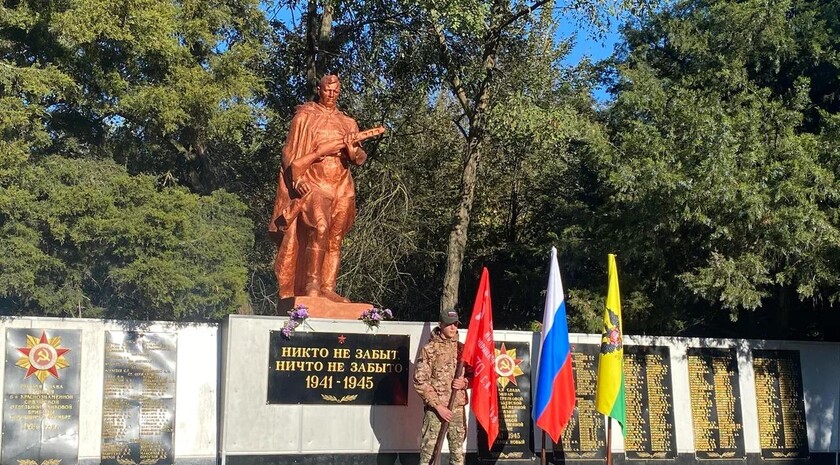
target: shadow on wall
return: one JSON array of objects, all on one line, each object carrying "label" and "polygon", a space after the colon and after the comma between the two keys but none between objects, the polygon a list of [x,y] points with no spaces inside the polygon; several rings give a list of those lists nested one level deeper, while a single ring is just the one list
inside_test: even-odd
[{"label": "shadow on wall", "polygon": [[805,395],[806,414],[811,421],[808,425],[808,436],[811,441],[811,450],[824,451],[830,451],[832,443],[832,431],[836,425],[836,421],[835,416],[837,397],[825,398],[819,395],[813,395],[806,390]]},{"label": "shadow on wall", "polygon": [[[423,326],[416,352],[410,357],[407,382],[404,390],[407,394],[406,407],[398,406],[370,406],[370,424],[380,449],[377,453],[376,465],[419,465],[420,460],[419,451],[419,446],[422,415],[418,415],[418,420],[414,422],[414,412],[403,410],[418,408],[422,410],[422,402],[418,407],[411,405],[419,399],[413,388],[413,379],[415,367],[414,361],[418,358],[424,345],[430,340],[432,324],[427,322]],[[414,438],[411,450],[405,451],[382,451],[382,443],[394,437],[395,433]],[[385,381],[376,386],[377,391],[398,389],[403,390],[402,386],[396,386],[391,382]],[[378,416],[398,415],[405,414],[395,421],[375,421]],[[395,432],[391,429],[396,424],[399,431]]]},{"label": "shadow on wall", "polygon": [[[838,438],[833,436],[838,429],[838,401],[840,401],[840,381],[837,370],[840,365],[840,350],[834,349],[831,354],[825,353],[823,357],[824,368],[815,370],[806,368],[806,364],[802,363],[805,407],[807,419],[807,433],[811,452],[826,452],[835,453],[838,449]],[[834,369],[824,369],[829,367]]]}]

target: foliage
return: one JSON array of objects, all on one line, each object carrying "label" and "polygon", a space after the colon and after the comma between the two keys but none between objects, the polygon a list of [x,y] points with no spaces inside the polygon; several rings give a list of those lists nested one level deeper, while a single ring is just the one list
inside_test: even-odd
[{"label": "foliage", "polygon": [[[497,106],[499,75],[507,71],[499,63],[512,63],[523,56],[516,51],[529,48],[543,51],[551,64],[555,47],[553,36],[557,26],[552,13],[557,2],[549,0],[536,0],[532,2],[509,2],[493,0],[485,2],[476,2],[458,5],[422,1],[418,2],[427,29],[431,31],[430,40],[438,49],[437,65],[441,80],[460,107],[460,115],[455,122],[463,136],[458,205],[453,210],[447,249],[440,308],[452,307],[458,301],[460,278],[468,241],[468,231],[472,218],[475,195],[483,180],[478,171],[492,136],[488,130],[491,109]],[[614,1],[595,0],[575,2],[561,6],[562,11],[587,17],[597,30],[602,30],[604,24],[600,20],[607,11],[611,16],[620,14],[622,10],[645,9],[650,3],[644,0]],[[511,106],[514,120],[523,115],[523,120],[530,122],[529,115],[516,114],[516,106]],[[533,135],[546,131],[533,131]]]},{"label": "foliage", "polygon": [[[208,193],[221,186],[229,162],[249,152],[247,141],[263,112],[254,104],[263,86],[254,69],[264,55],[262,43],[266,22],[255,0],[191,0],[183,2],[144,1],[125,3],[96,0],[72,2],[30,0],[17,2],[0,10],[0,55],[2,59],[0,111],[16,115],[11,123],[18,133],[3,132],[3,140],[13,148],[10,161],[23,159],[31,147],[68,156],[106,156],[128,166],[130,172],[163,173],[199,192]],[[34,123],[30,131],[20,127],[25,120]]]},{"label": "foliage", "polygon": [[[2,312],[7,313],[170,319],[215,319],[245,305],[246,256],[253,241],[243,220],[243,205],[230,194],[214,190],[223,185],[234,191],[245,191],[243,164],[256,149],[263,110],[256,102],[263,85],[255,69],[264,56],[265,19],[256,2],[250,0],[116,3],[99,0],[71,2],[33,0],[7,3],[0,11],[0,115],[0,195],[3,199],[1,243],[13,252],[4,256]],[[207,197],[199,197],[182,188],[161,188],[181,184]]]},{"label": "foliage", "polygon": [[171,319],[193,321],[217,319],[245,304],[246,252],[251,245],[250,226],[243,217],[244,205],[231,195],[218,190],[210,196],[197,196],[182,188],[169,187],[159,188],[153,176],[130,176],[123,168],[109,161],[79,160],[50,156],[39,163],[19,170],[14,182],[0,189],[0,269],[4,270],[0,290],[0,313],[7,315],[45,315],[137,319]]},{"label": "foliage", "polygon": [[[283,1],[261,7],[255,0],[138,1],[134,2],[22,0],[0,8],[0,312],[9,313],[191,320],[216,319],[234,310],[275,313],[274,246],[264,232],[272,205],[281,148],[294,107],[312,96],[314,80],[326,71],[342,76],[341,107],[364,127],[386,124],[386,137],[367,144],[368,163],[355,169],[358,217],[344,243],[339,292],[379,308],[397,308],[402,319],[435,320],[443,288],[468,308],[482,265],[490,269],[498,328],[524,328],[541,319],[548,248],[558,246],[572,330],[597,333],[606,285],[605,254],[618,253],[626,330],[630,333],[753,336],[840,338],[823,320],[835,310],[840,294],[838,208],[840,161],[840,10],[835,3],[810,0],[757,1],[681,0],[650,9],[647,1],[511,2],[472,0],[464,2],[369,0],[351,2]],[[574,40],[557,35],[561,21],[575,21],[596,36],[620,13],[629,13],[623,48],[607,63],[562,64]],[[615,98],[604,106],[592,100],[591,89],[606,82]]]},{"label": "foliage", "polygon": [[[700,323],[720,324],[715,315],[726,314],[734,321],[747,311],[761,311],[768,326],[752,329],[781,337],[788,331],[789,315],[794,308],[833,304],[838,299],[838,199],[837,160],[828,149],[838,142],[829,129],[836,106],[833,95],[827,99],[824,71],[837,69],[836,11],[818,2],[792,1],[769,4],[756,2],[691,1],[677,4],[628,31],[628,53],[619,66],[616,102],[609,112],[614,150],[603,157],[603,188],[608,200],[596,209],[609,217],[609,240],[635,281],[659,311],[635,322],[648,330],[669,332]],[[796,331],[807,333],[818,320],[807,318]],[[673,308],[661,318],[662,308]]]}]

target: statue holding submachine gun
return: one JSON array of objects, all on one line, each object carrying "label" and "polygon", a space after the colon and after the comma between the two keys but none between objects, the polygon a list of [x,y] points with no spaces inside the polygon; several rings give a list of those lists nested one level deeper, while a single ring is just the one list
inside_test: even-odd
[{"label": "statue holding submachine gun", "polygon": [[269,231],[278,245],[274,267],[281,299],[296,296],[323,297],[335,302],[350,302],[334,291],[338,274],[341,242],[355,220],[355,189],[349,165],[362,165],[368,156],[360,144],[363,140],[384,134],[382,126],[360,132],[356,121],[336,108],[341,86],[337,76],[327,75],[322,78],[318,86],[318,101],[305,103],[297,107],[282,154],[282,164],[279,172],[277,193]]}]

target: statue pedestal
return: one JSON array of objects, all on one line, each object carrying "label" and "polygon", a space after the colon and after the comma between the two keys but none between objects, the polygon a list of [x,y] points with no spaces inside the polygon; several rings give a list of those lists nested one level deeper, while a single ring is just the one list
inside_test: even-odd
[{"label": "statue pedestal", "polygon": [[297,296],[286,298],[280,300],[277,307],[277,314],[280,316],[286,316],[296,305],[301,304],[307,307],[307,310],[310,317],[323,318],[357,320],[364,311],[369,309],[374,305],[366,303],[346,303],[334,302],[326,298],[320,297]]}]

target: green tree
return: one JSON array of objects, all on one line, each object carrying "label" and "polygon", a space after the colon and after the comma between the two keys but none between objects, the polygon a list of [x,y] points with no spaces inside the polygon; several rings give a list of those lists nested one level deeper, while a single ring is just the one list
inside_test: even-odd
[{"label": "green tree", "polygon": [[[43,151],[71,156],[92,156],[113,158],[129,167],[130,172],[165,173],[197,192],[208,193],[219,187],[234,159],[248,154],[247,137],[255,131],[262,113],[255,102],[263,87],[255,70],[263,58],[263,44],[266,22],[256,0],[163,2],[147,1],[124,3],[95,0],[72,2],[34,0],[15,2],[0,11],[0,54],[3,64],[3,106],[25,106],[28,113],[39,115],[38,126],[51,136]],[[14,134],[4,134],[4,140],[22,139]]]},{"label": "green tree", "polygon": [[0,10],[0,163],[0,241],[3,249],[0,311],[5,314],[38,314],[127,318],[195,320],[216,319],[245,305],[246,256],[253,241],[241,202],[217,188],[226,184],[246,191],[234,181],[248,178],[241,166],[259,144],[263,111],[256,101],[263,87],[255,68],[263,60],[265,20],[255,1],[130,2],[33,0],[7,3]]},{"label": "green tree", "polygon": [[[820,318],[838,300],[838,198],[837,130],[838,9],[829,2],[793,1],[774,2],[683,1],[650,17],[627,31],[627,53],[619,62],[615,103],[608,113],[615,150],[608,151],[598,160],[604,201],[595,209],[606,222],[591,227],[592,234],[617,252],[630,279],[647,297],[628,311],[630,326],[665,334],[707,325],[728,326],[721,315],[734,321],[746,315],[740,334],[811,337],[824,333]],[[809,317],[790,319],[795,310]]]},{"label": "green tree", "polygon": [[[458,300],[460,276],[462,270],[476,189],[479,183],[478,168],[483,155],[486,151],[488,113],[495,104],[496,96],[494,92],[500,63],[506,62],[507,40],[514,40],[532,25],[532,14],[543,8],[553,11],[555,3],[548,0],[539,0],[532,2],[511,3],[502,1],[477,2],[454,4],[435,2],[419,2],[423,23],[438,51],[436,63],[441,78],[460,107],[461,116],[455,120],[463,136],[458,203],[454,210],[447,249],[445,270],[440,308],[453,307]],[[645,1],[596,1],[577,2],[559,8],[560,12],[577,14],[591,22],[597,30],[603,26],[604,15],[642,8],[649,4]]]},{"label": "green tree", "polygon": [[39,315],[199,321],[218,319],[246,303],[245,285],[247,276],[246,253],[252,244],[251,225],[244,217],[244,205],[232,195],[218,191],[209,196],[197,196],[180,187],[158,187],[155,176],[130,176],[124,168],[109,161],[74,159],[52,156],[18,171],[15,181],[0,191],[0,269],[4,272],[0,290],[0,313],[7,315]]}]

